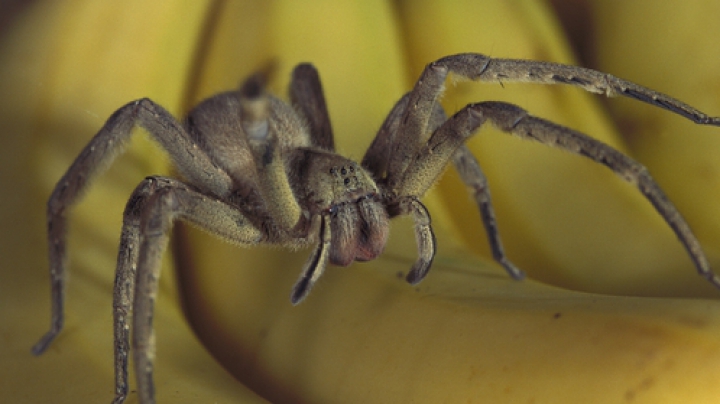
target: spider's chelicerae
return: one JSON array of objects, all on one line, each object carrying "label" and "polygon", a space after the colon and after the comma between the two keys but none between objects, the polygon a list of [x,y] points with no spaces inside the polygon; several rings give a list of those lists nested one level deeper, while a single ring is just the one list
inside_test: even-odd
[{"label": "spider's chelicerae", "polygon": [[458,54],[437,60],[427,66],[412,90],[395,104],[360,163],[337,154],[319,77],[311,64],[301,64],[293,70],[289,104],[264,92],[263,75],[251,76],[239,90],[218,94],[200,103],[189,114],[184,125],[148,98],[134,101],[117,110],[83,150],[54,189],[47,206],[52,305],[51,330],[32,348],[35,355],[43,352],[63,327],[67,213],[89,183],[113,158],[139,124],[168,152],[184,179],[153,176],[142,181],[131,195],[124,213],[114,292],[114,319],[116,390],[115,403],[121,403],[127,395],[127,368],[130,336],[127,316],[133,312],[133,347],[140,403],[154,403],[152,375],[152,314],[158,283],[161,256],[174,220],[185,220],[229,240],[248,245],[267,243],[294,247],[314,246],[290,297],[293,304],[302,302],[329,263],[343,266],[376,258],[383,251],[388,237],[388,221],[397,215],[413,216],[419,257],[405,279],[415,285],[425,277],[435,256],[435,243],[430,216],[420,199],[451,161],[477,201],[495,260],[516,280],[525,275],[504,256],[484,175],[464,143],[487,121],[504,132],[583,155],[604,165],[638,188],[675,232],[701,275],[720,288],[720,276],[713,274],[699,243],[682,217],[641,164],[589,136],[533,116],[517,106],[501,102],[482,102],[468,105],[448,118],[438,102],[448,73],[465,79],[494,82],[513,81],[574,85],[594,93],[625,96],[664,108],[700,124],[720,126],[720,117],[710,117],[688,105],[670,97],[613,76],[585,68],[525,60],[494,59],[478,54]]}]

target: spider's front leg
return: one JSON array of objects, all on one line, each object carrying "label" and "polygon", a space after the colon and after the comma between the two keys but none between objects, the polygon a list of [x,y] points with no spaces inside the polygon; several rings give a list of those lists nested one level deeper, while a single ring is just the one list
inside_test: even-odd
[{"label": "spider's front leg", "polygon": [[114,306],[116,393],[114,404],[121,404],[127,396],[127,370],[130,330],[127,323],[129,314],[133,312],[132,337],[133,356],[137,379],[139,403],[154,403],[153,373],[154,341],[152,322],[162,258],[173,222],[179,219],[190,222],[224,239],[243,244],[258,244],[263,238],[261,231],[254,227],[241,211],[219,199],[172,178],[158,177],[148,177],[134,191],[126,207],[115,281]]},{"label": "spider's front leg", "polygon": [[80,199],[90,182],[108,167],[116,155],[120,153],[136,125],[143,127],[170,153],[180,169],[193,166],[194,170],[183,170],[186,177],[195,183],[203,183],[211,190],[219,195],[225,194],[232,184],[230,178],[222,172],[218,172],[213,163],[196,148],[186,146],[192,143],[180,124],[164,109],[148,99],[141,99],[127,104],[116,111],[83,150],[57,184],[47,203],[47,218],[51,296],[51,324],[50,329],[31,350],[36,355],[42,354],[62,329],[64,322],[65,283],[66,279],[68,210]]},{"label": "spider's front leg", "polygon": [[262,76],[254,75],[243,84],[240,90],[240,113],[242,130],[246,134],[248,145],[252,154],[258,178],[257,185],[268,212],[280,232],[290,232],[301,220],[301,208],[293,193],[286,170],[286,154],[299,138],[305,137],[301,130],[301,123],[290,122],[294,116],[283,110],[284,104],[273,101],[265,91]]},{"label": "spider's front leg", "polygon": [[425,97],[439,94],[443,81],[449,71],[457,76],[475,81],[494,82],[523,82],[543,84],[564,84],[576,86],[592,93],[603,94],[609,97],[622,96],[630,98],[662,108],[686,118],[698,124],[720,126],[720,117],[713,117],[679,100],[659,92],[609,74],[586,68],[556,63],[517,59],[496,59],[480,54],[468,53],[447,56],[432,63],[426,68],[421,79],[426,78],[429,83]]},{"label": "spider's front leg", "polygon": [[[103,127],[82,151],[56,186],[47,204],[50,272],[52,310],[50,331],[33,347],[33,354],[42,354],[62,329],[64,317],[63,309],[66,272],[66,254],[67,211],[80,198],[92,179],[101,173],[121,151],[136,125],[144,128],[167,151],[187,179],[197,184],[203,184],[205,191],[213,195],[227,195],[232,187],[232,181],[226,173],[214,164],[169,112],[148,99],[141,99],[130,103],[119,109],[109,118]],[[116,403],[123,400],[127,392],[127,362],[129,331],[127,325],[127,317],[131,311],[134,297],[135,270],[140,249],[140,212],[152,187],[146,182],[133,195],[127,205],[119,254],[114,298],[115,332]]]},{"label": "spider's front leg", "polygon": [[666,109],[699,124],[720,126],[720,117],[711,117],[695,108],[669,96],[608,74],[585,68],[554,63],[511,59],[496,59],[480,54],[467,53],[447,56],[427,65],[411,92],[407,96],[406,105],[392,145],[387,171],[387,186],[392,189],[405,182],[403,176],[415,157],[417,151],[423,147],[428,135],[432,131],[434,110],[441,94],[448,74],[452,73],[458,77],[476,81],[499,82],[527,82],[543,84],[567,84],[576,86],[590,92],[614,96],[619,95],[631,98]]}]

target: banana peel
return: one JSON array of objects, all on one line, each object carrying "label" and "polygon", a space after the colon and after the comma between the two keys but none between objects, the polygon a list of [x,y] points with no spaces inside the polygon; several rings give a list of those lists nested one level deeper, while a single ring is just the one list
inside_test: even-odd
[{"label": "banana peel", "polygon": [[[288,295],[308,252],[287,252],[265,248],[239,249],[182,226],[175,238],[175,261],[179,272],[182,303],[195,332],[217,361],[211,360],[188,331],[178,307],[171,271],[165,270],[156,314],[157,346],[156,376],[158,401],[262,402],[261,398],[223,372],[218,362],[241,382],[271,402],[668,402],[714,402],[718,394],[720,306],[713,301],[608,296],[561,289],[531,280],[516,283],[480,254],[484,247],[479,218],[451,169],[424,200],[432,213],[440,251],[428,278],[414,289],[398,275],[407,271],[416,256],[409,220],[393,222],[390,243],[381,259],[345,269],[331,268],[302,305],[291,308]],[[358,160],[392,103],[411,86],[425,62],[456,51],[477,51],[491,55],[572,62],[550,11],[537,2],[399,2],[394,5],[378,1],[358,3],[241,2],[195,3],[192,10],[169,2],[152,11],[96,4],[108,19],[64,5],[32,7],[15,26],[36,32],[38,43],[18,40],[28,31],[5,35],[1,54],[16,64],[3,63],[3,125],[19,135],[3,160],[2,296],[19,304],[2,306],[3,324],[14,324],[2,351],[0,401],[72,402],[111,399],[112,383],[110,307],[112,276],[123,203],[141,176],[165,171],[162,153],[137,137],[127,155],[120,158],[73,212],[68,326],[44,357],[32,358],[27,351],[45,329],[47,308],[46,264],[36,248],[44,248],[42,205],[53,183],[112,110],[133,98],[149,96],[179,114],[200,97],[232,87],[246,74],[274,59],[279,66],[274,91],[283,93],[288,70],[298,61],[312,61],[320,70],[341,152]],[[633,189],[599,167],[540,145],[521,143],[485,129],[470,143],[490,178],[501,231],[511,258],[533,276],[561,284],[628,294],[713,294],[693,272],[676,240]],[[589,133],[625,151],[631,151],[599,108],[599,101],[574,89],[514,85],[496,86],[460,83],[449,86],[444,102],[449,113],[472,101],[499,99],[517,103],[538,115]],[[29,184],[11,175],[5,167],[37,173]],[[128,33],[138,34],[131,46],[146,45],[145,52],[121,46]],[[18,49],[33,50],[27,54],[55,56],[26,63]],[[61,45],[47,39],[69,31],[77,33]],[[117,43],[98,58],[93,50],[108,48],[108,37]],[[19,162],[17,150],[25,150],[30,158]],[[23,190],[22,197],[9,196],[8,189]],[[28,224],[16,224],[16,217],[28,217]],[[138,55],[138,63],[128,63],[128,55]],[[584,239],[598,250],[575,243]],[[87,51],[68,48],[86,43]]]},{"label": "banana peel", "polygon": [[[720,327],[718,305],[711,301],[605,296],[558,289],[532,281],[512,283],[492,265],[466,257],[444,258],[435,263],[431,280],[413,290],[396,274],[407,270],[408,260],[384,256],[375,265],[328,272],[317,290],[297,308],[284,303],[303,257],[290,261],[294,266],[268,267],[261,253],[239,258],[237,268],[251,267],[263,273],[250,278],[242,269],[206,275],[215,281],[213,295],[193,300],[197,310],[213,308],[194,321],[204,327],[199,332],[219,360],[239,378],[273,402],[364,403],[510,402],[603,403],[630,401],[644,403],[714,402],[720,390],[715,383],[720,355],[717,333]],[[237,258],[214,243],[198,244],[203,253],[194,256],[197,262]]]}]

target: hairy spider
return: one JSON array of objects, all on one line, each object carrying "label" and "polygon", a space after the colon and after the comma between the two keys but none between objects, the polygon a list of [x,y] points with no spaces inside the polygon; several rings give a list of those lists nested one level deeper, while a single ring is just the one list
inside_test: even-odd
[{"label": "hairy spider", "polygon": [[32,349],[40,355],[62,329],[65,278],[67,209],[76,202],[90,181],[106,167],[139,124],[169,153],[185,181],[154,175],[143,180],[133,192],[125,208],[114,290],[115,403],[123,402],[127,394],[127,369],[130,340],[128,317],[132,312],[133,347],[140,403],[154,403],[152,317],[158,282],[161,256],[174,220],[185,220],[229,240],[248,245],[266,243],[297,247],[315,245],[291,294],[292,305],[302,302],[329,263],[343,266],[376,258],[383,251],[388,237],[388,220],[398,215],[412,215],[419,256],[405,279],[415,285],[426,276],[435,255],[435,241],[429,213],[420,200],[451,160],[478,204],[494,258],[516,280],[525,275],[506,258],[498,234],[486,178],[464,143],[485,121],[508,133],[583,155],[604,165],[638,188],[675,232],[701,275],[720,288],[720,277],[711,271],[708,261],[689,226],[642,165],[601,142],[573,130],[533,116],[517,106],[501,102],[483,102],[467,105],[448,119],[438,101],[448,73],[471,80],[496,82],[511,81],[574,85],[594,93],[626,96],[666,109],[700,124],[720,126],[720,117],[710,117],[688,105],[670,97],[613,76],[585,68],[526,60],[494,59],[478,54],[459,54],[442,58],[428,65],[412,90],[396,102],[360,164],[336,153],[330,121],[317,71],[309,63],[296,66],[289,90],[290,104],[265,93],[262,74],[253,75],[236,91],[224,92],[203,101],[190,112],[184,125],[150,99],[135,100],[117,110],[76,159],[54,189],[47,206],[52,306],[51,329]]}]

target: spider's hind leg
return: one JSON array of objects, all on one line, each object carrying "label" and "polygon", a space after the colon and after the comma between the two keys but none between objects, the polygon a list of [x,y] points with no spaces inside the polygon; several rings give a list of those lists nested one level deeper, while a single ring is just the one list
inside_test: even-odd
[{"label": "spider's hind leg", "polygon": [[313,145],[322,149],[330,151],[335,151],[333,131],[319,75],[315,67],[307,63],[301,63],[293,70],[289,93],[291,102],[296,111],[305,119],[309,127],[309,132]]}]

